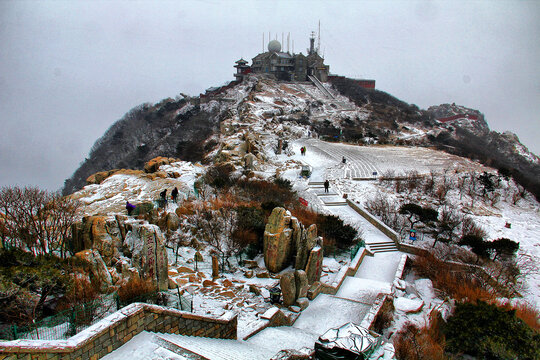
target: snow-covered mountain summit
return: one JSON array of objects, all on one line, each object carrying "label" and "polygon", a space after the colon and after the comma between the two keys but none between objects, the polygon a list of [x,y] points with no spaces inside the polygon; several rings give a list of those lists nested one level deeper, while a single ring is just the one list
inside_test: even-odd
[{"label": "snow-covered mountain summit", "polygon": [[[111,127],[94,145],[88,157],[65,183],[64,193],[70,193],[84,186],[88,177],[96,172],[118,168],[139,169],[149,160],[157,156],[175,157],[182,160],[207,162],[227,160],[230,156],[245,155],[246,149],[235,149],[249,137],[248,144],[261,137],[276,136],[274,146],[281,140],[285,141],[311,134],[326,140],[362,144],[384,144],[430,146],[461,156],[477,159],[489,165],[506,170],[522,182],[532,192],[539,195],[540,159],[519,142],[517,137],[491,131],[480,111],[453,104],[433,106],[426,110],[405,103],[382,91],[362,88],[353,81],[342,78],[318,86],[303,82],[282,82],[259,75],[251,75],[238,84],[226,86],[213,92],[211,96],[170,98],[153,105],[144,104],[131,110]],[[263,160],[264,152],[259,154],[257,149],[249,149],[251,153]]]}]

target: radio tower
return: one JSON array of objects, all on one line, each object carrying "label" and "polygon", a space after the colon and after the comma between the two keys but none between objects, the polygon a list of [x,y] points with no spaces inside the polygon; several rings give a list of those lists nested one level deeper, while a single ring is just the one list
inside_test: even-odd
[{"label": "radio tower", "polygon": [[318,28],[318,39],[317,52],[320,56],[320,21],[319,19]]}]

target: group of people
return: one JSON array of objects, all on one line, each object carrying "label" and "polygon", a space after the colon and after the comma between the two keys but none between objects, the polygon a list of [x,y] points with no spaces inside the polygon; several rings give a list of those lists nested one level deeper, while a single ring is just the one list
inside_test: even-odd
[{"label": "group of people", "polygon": [[[159,207],[164,209],[167,203],[167,189],[164,189],[164,190],[160,192],[160,198],[158,199]],[[126,203],[125,207],[129,217],[132,214],[136,207],[136,205],[132,204],[128,201],[126,201]],[[179,191],[176,186],[171,192],[171,197],[172,201],[176,203],[179,193]]]},{"label": "group of people", "polygon": [[[165,207],[165,206],[167,203],[167,189],[165,189],[161,192],[160,193],[160,207]],[[179,192],[176,186],[171,192],[171,198],[174,203],[178,202],[177,201],[178,196]]]},{"label": "group of people", "polygon": [[306,152],[306,147],[304,146],[303,145],[300,149],[302,157],[303,156],[304,156]]}]

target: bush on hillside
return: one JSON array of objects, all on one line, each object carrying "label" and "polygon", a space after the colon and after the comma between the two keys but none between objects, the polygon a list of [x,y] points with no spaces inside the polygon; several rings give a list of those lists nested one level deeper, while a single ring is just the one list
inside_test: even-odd
[{"label": "bush on hillside", "polygon": [[145,215],[151,212],[154,208],[154,207],[153,203],[149,202],[144,202],[140,204],[137,204],[136,208],[133,210],[132,215],[134,216]]},{"label": "bush on hillside", "polygon": [[68,274],[70,266],[68,261],[52,255],[45,255],[37,256],[19,249],[6,250],[0,248],[0,322],[20,324],[30,320],[36,320],[48,315],[53,310],[48,305],[50,298],[61,298],[68,290],[72,281]]},{"label": "bush on hillside", "polygon": [[282,206],[286,206],[292,202],[293,200],[297,198],[296,193],[275,183],[262,180],[255,180],[241,179],[235,183],[235,193],[242,199],[248,201],[252,201],[260,203],[272,203],[279,204]]},{"label": "bush on hillside", "polygon": [[343,220],[336,216],[330,215],[319,214],[317,220],[318,233],[322,236],[325,242],[334,242],[336,247],[340,249],[345,249],[353,245],[353,244],[357,238],[358,234],[357,230],[348,224],[344,224]]},{"label": "bush on hillside", "polygon": [[211,186],[219,189],[231,186],[235,180],[230,177],[232,173],[235,169],[233,165],[229,163],[221,163],[209,167],[205,175],[205,182]]},{"label": "bush on hillside", "polygon": [[515,316],[515,311],[501,309],[496,306],[481,302],[475,303],[457,303],[454,314],[448,319],[447,324],[443,327],[443,331],[446,336],[446,351],[455,354],[466,354],[484,359],[540,359],[540,334],[534,331],[523,322]]},{"label": "bush on hillside", "polygon": [[402,360],[422,360],[426,359],[433,360],[446,360],[447,358],[444,353],[444,348],[441,340],[434,336],[434,326],[424,327],[418,327],[417,325],[410,323],[406,323],[401,330],[397,333],[393,342],[397,359]]}]

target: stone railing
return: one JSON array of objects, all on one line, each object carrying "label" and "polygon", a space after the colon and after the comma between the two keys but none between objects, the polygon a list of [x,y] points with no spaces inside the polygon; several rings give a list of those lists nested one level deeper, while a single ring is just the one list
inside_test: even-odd
[{"label": "stone railing", "polygon": [[353,260],[351,261],[350,265],[346,267],[342,267],[340,271],[336,276],[334,280],[331,284],[327,283],[320,283],[320,285],[317,293],[310,296],[310,294],[308,291],[308,298],[312,299],[315,298],[318,293],[322,293],[331,295],[335,295],[337,293],[346,277],[349,276],[354,276],[358,270],[359,267],[362,262],[364,257],[369,253],[365,248],[361,248],[357,253]]},{"label": "stone railing", "polygon": [[143,331],[166,333],[226,339],[237,339],[237,316],[230,313],[220,318],[212,318],[200,316],[173,309],[149,304],[135,303],[125,307],[85,330],[66,340],[53,340],[49,341],[37,340],[17,340],[6,342],[0,342],[0,359],[4,360],[27,359],[61,359],[65,360],[86,359],[98,359],[112,352],[127,342],[136,335]]}]

